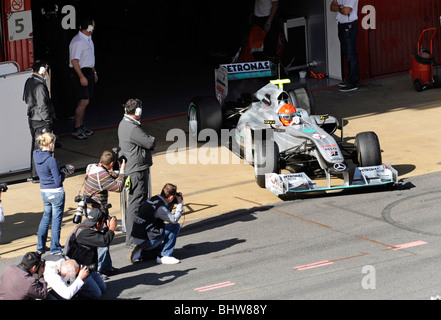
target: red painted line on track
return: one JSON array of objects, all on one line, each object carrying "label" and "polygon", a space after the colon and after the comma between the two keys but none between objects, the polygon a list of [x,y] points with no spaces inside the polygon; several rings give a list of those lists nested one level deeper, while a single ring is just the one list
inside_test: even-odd
[{"label": "red painted line on track", "polygon": [[424,245],[428,243],[424,241],[414,241],[416,242],[412,242],[399,245],[394,246],[387,249],[385,250],[399,250],[416,246]]},{"label": "red painted line on track", "polygon": [[374,240],[358,235],[355,235],[355,237],[368,241],[384,246],[388,247],[389,248],[394,247]]},{"label": "red painted line on track", "polygon": [[322,261],[314,263],[304,265],[295,267],[292,269],[296,270],[300,270],[298,271],[309,269],[323,266],[333,264],[334,262],[326,260],[324,261]]},{"label": "red painted line on track", "polygon": [[309,264],[295,267],[292,269],[297,270],[299,270],[300,271],[318,267],[320,267],[336,263],[337,262],[350,259],[357,258],[359,257],[368,255],[370,253],[364,253],[359,255],[342,258],[333,260],[327,260]]},{"label": "red painted line on track", "polygon": [[235,283],[230,282],[232,281],[226,281],[228,282],[224,282],[216,284],[206,286],[193,289],[196,291],[203,292],[211,290],[213,290],[229,286],[235,285]]},{"label": "red painted line on track", "polygon": [[[276,209],[272,208],[270,208],[270,210],[284,214],[306,222],[312,223],[326,228],[332,229],[332,227],[330,226],[325,225],[315,221],[303,218],[293,214]],[[238,197],[234,197],[237,199],[251,203],[264,207],[264,205],[257,202],[245,199]]]},{"label": "red painted line on track", "polygon": [[[142,123],[153,122],[158,121],[175,118],[185,116],[188,114],[186,113],[183,113],[179,114],[167,116],[144,120],[140,122]],[[116,125],[115,125],[99,128],[95,128],[92,130],[97,131],[104,131],[106,130],[118,128],[119,124]],[[72,134],[68,133],[70,134],[65,134],[58,136],[61,137],[65,137],[72,136]]]}]

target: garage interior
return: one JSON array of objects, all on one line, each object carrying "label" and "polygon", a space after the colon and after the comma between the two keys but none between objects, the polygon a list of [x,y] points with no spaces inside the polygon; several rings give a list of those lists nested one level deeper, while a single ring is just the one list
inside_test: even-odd
[{"label": "garage interior", "polygon": [[[137,97],[152,106],[149,116],[156,117],[168,112],[185,112],[192,96],[213,95],[213,70],[220,63],[228,63],[240,47],[244,37],[253,0],[236,1],[228,0],[216,3],[201,0],[183,1],[153,0],[149,1],[131,0],[112,2],[73,0],[58,0],[59,18],[64,18],[60,8],[70,5],[76,9],[77,23],[82,16],[92,16],[96,21],[96,29],[93,36],[96,54],[96,66],[100,79],[92,105],[96,113],[108,113],[109,121],[101,119],[101,125],[113,125],[120,114],[120,106],[130,97]],[[376,29],[359,29],[358,49],[361,80],[402,72],[408,72],[411,66],[411,57],[416,48],[418,37],[424,28],[440,26],[441,4],[438,0],[359,0],[359,24],[366,16],[362,9],[367,5],[375,9]],[[309,79],[308,84],[323,87],[338,83],[345,71],[340,56],[334,13],[329,12],[330,0],[300,1],[280,0],[281,31],[284,31],[284,23],[294,22],[295,27],[287,28],[288,41],[283,62],[285,66],[294,61],[293,66],[314,60],[318,65],[307,70],[326,76],[323,80]],[[42,55],[42,9],[49,0],[25,0],[31,5],[33,29],[32,49],[25,47],[23,40],[7,44],[5,33],[5,8],[11,0],[2,0],[2,15],[3,50],[1,59],[18,61],[23,71],[31,66],[31,58],[39,59]],[[63,30],[59,43],[66,55],[69,41],[78,31],[73,29]],[[434,54],[436,65],[441,61],[441,50],[440,31],[434,39]],[[7,45],[18,48],[15,56],[8,53]],[[297,81],[299,69],[288,74]],[[31,56],[26,61],[25,53]],[[91,128],[99,123],[90,123]]]}]

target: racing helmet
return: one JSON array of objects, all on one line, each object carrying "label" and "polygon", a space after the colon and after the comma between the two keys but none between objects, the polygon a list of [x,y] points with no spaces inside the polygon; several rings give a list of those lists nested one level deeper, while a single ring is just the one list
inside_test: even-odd
[{"label": "racing helmet", "polygon": [[289,104],[285,104],[281,107],[280,108],[278,114],[280,120],[284,126],[289,126],[292,124],[294,116],[296,116],[296,109],[293,105]]}]

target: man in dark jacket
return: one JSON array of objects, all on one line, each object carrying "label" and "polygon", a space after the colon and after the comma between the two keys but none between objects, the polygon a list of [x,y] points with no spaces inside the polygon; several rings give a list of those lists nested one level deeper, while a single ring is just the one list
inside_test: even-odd
[{"label": "man in dark jacket", "polygon": [[24,255],[20,264],[16,265],[12,265],[6,268],[3,273],[0,282],[0,300],[26,300],[47,299],[47,284],[42,275],[44,270],[44,264],[41,264],[41,256],[34,252],[29,252]]},{"label": "man in dark jacket", "polygon": [[[172,256],[175,247],[177,236],[180,230],[180,225],[178,222],[182,215],[183,209],[183,198],[182,194],[177,192],[177,187],[171,183],[167,183],[163,188],[160,194],[144,202],[140,208],[138,214],[135,218],[132,233],[134,243],[136,246],[132,251],[129,257],[131,263],[142,257],[143,251],[149,251],[159,247],[160,251],[156,258],[157,263],[162,264],[178,264],[180,261]],[[175,203],[177,205],[174,213],[170,212]]]},{"label": "man in dark jacket", "polygon": [[[97,248],[109,246],[114,237],[114,233],[117,223],[115,216],[107,222],[108,227],[104,227],[106,223],[106,216],[101,209],[95,208],[88,213],[84,223],[77,226],[69,236],[65,248],[65,252],[70,258],[75,260],[78,264],[88,266],[90,273],[79,293],[82,297],[93,299],[99,299],[107,288],[100,275],[96,270],[98,262],[98,253]],[[72,252],[68,252],[72,247],[76,247]],[[72,236],[74,240],[71,242]]]},{"label": "man in dark jacket", "polygon": [[118,130],[119,146],[121,149],[120,153],[127,158],[126,168],[125,172],[130,184],[128,203],[125,222],[126,226],[126,246],[133,247],[133,240],[131,236],[131,231],[134,218],[137,214],[140,206],[149,196],[149,171],[152,164],[152,151],[156,145],[156,141],[155,137],[148,135],[141,127],[140,121],[142,113],[142,102],[137,99],[129,99],[125,104],[125,114],[119,125]]},{"label": "man in dark jacket", "polygon": [[27,112],[30,131],[32,139],[31,150],[31,177],[27,180],[37,183],[38,181],[38,176],[35,167],[32,154],[34,150],[39,149],[39,146],[35,138],[45,132],[52,132],[53,126],[53,119],[55,119],[55,111],[49,95],[45,77],[47,76],[49,67],[47,63],[38,59],[33,65],[33,73],[30,78],[26,81],[23,95],[23,99],[28,106],[28,110]]}]

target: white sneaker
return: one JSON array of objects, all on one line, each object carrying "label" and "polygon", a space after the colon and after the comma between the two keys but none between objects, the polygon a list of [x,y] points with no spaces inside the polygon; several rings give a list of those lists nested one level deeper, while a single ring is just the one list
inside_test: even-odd
[{"label": "white sneaker", "polygon": [[94,134],[94,131],[90,130],[83,125],[80,128],[80,129],[85,136],[89,136]]},{"label": "white sneaker", "polygon": [[177,264],[181,261],[173,257],[169,256],[165,256],[161,257],[157,257],[156,261],[160,264]]},{"label": "white sneaker", "polygon": [[72,136],[80,140],[88,139],[87,138],[87,136],[83,133],[81,129],[76,129],[78,130],[74,130],[74,133],[73,131]]}]

